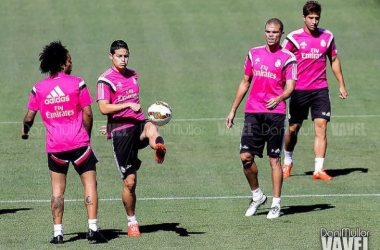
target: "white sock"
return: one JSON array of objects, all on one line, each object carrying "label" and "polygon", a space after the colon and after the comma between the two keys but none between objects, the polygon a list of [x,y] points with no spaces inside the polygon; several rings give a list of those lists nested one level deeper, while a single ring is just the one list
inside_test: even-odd
[{"label": "white sock", "polygon": [[273,207],[277,205],[281,206],[281,198],[280,197],[276,198],[277,197],[273,197],[272,202],[271,208],[272,207]]},{"label": "white sock", "polygon": [[54,224],[54,237],[56,237],[60,235],[63,236],[63,225],[61,224]]},{"label": "white sock", "polygon": [[288,151],[284,150],[284,157],[285,155],[284,160],[284,164],[292,164],[293,160],[292,159],[293,155],[293,151]]},{"label": "white sock", "polygon": [[128,224],[129,227],[131,224],[138,224],[136,217],[136,215],[132,215],[134,216],[127,216]]},{"label": "white sock", "polygon": [[256,201],[260,199],[263,195],[263,193],[259,187],[258,189],[254,190],[252,190],[252,197],[253,201]]},{"label": "white sock", "polygon": [[324,158],[315,158],[315,170],[314,172],[315,174],[319,172],[323,169],[324,162]]},{"label": "white sock", "polygon": [[97,231],[98,229],[97,223],[97,219],[88,219],[88,228],[92,230],[93,231]]}]

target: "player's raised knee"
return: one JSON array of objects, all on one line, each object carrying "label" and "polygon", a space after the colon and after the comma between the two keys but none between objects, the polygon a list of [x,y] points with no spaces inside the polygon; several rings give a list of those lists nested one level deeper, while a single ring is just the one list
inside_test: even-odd
[{"label": "player's raised knee", "polygon": [[157,126],[150,122],[149,122],[147,123],[146,123],[144,131],[145,132],[145,136],[148,138],[155,137],[158,135],[158,131]]}]

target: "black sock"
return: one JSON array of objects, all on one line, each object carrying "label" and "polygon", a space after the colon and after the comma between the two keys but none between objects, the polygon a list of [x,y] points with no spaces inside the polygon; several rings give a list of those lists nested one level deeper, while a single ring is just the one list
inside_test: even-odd
[{"label": "black sock", "polygon": [[156,145],[157,144],[159,143],[164,144],[164,139],[160,136],[158,136],[155,141]]}]

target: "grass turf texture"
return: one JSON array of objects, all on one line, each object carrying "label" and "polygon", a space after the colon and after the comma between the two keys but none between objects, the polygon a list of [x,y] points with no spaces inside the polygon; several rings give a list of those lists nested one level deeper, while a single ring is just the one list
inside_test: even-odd
[{"label": "grass turf texture", "polygon": [[[0,52],[2,70],[0,100],[0,160],[0,249],[51,249],[52,226],[49,200],[51,195],[50,180],[46,163],[44,130],[42,124],[36,122],[29,141],[22,141],[19,135],[21,120],[26,111],[25,107],[32,85],[44,77],[38,72],[38,55],[45,44],[60,39],[71,52],[74,65],[73,74],[84,78],[93,96],[96,90],[96,78],[111,65],[107,55],[109,46],[114,39],[126,39],[131,49],[130,68],[137,70],[141,89],[141,98],[144,110],[156,100],[164,100],[172,106],[174,119],[160,130],[167,140],[168,154],[164,166],[155,165],[153,151],[148,149],[141,151],[140,156],[144,163],[139,173],[137,195],[141,198],[185,197],[183,200],[139,200],[137,206],[137,213],[143,237],[136,239],[126,237],[126,217],[120,200],[121,182],[112,156],[110,143],[96,132],[105,119],[94,104],[95,124],[92,144],[101,161],[98,165],[99,203],[99,227],[110,240],[109,244],[97,245],[98,249],[226,249],[321,249],[319,234],[321,228],[336,230],[346,227],[370,231],[370,250],[380,246],[378,220],[380,213],[377,207],[379,196],[329,197],[287,197],[287,195],[379,194],[378,182],[380,175],[376,161],[379,153],[380,130],[377,124],[380,109],[378,105],[379,38],[373,31],[379,24],[380,2],[368,0],[365,5],[360,1],[322,1],[323,11],[320,27],[327,28],[334,32],[350,97],[345,102],[338,99],[338,85],[330,69],[328,73],[333,114],[352,117],[334,117],[328,128],[328,148],[326,166],[335,177],[333,182],[312,181],[311,172],[314,166],[312,122],[305,122],[297,147],[292,177],[284,181],[282,205],[284,216],[272,221],[265,219],[269,204],[258,211],[258,215],[247,219],[244,215],[249,200],[249,189],[241,169],[238,151],[244,106],[239,109],[235,127],[231,132],[224,129],[224,120],[182,121],[178,119],[201,118],[222,118],[227,115],[243,73],[242,67],[248,48],[264,44],[264,22],[272,17],[279,17],[284,23],[286,33],[302,27],[301,12],[304,1],[281,1],[271,7],[264,1],[174,1],[16,1],[4,0],[0,12],[0,20],[3,25]],[[60,249],[94,249],[83,238],[87,228],[86,209],[80,200],[65,203],[64,225],[65,243]],[[70,200],[82,199],[83,189],[74,169],[70,168],[65,199]],[[271,195],[270,170],[267,157],[257,160],[260,171],[260,184],[266,195]],[[186,199],[186,197],[229,197],[225,199]],[[360,115],[375,115],[375,117],[360,117]]]}]

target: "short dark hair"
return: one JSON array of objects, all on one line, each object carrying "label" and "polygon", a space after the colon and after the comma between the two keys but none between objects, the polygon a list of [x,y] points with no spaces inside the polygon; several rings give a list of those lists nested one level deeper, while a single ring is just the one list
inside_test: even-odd
[{"label": "short dark hair", "polygon": [[62,70],[62,65],[65,65],[67,60],[67,55],[69,52],[61,43],[61,41],[54,41],[44,47],[42,52],[39,54],[40,68],[41,73],[45,74],[48,73],[51,75],[55,75],[56,74]]},{"label": "short dark hair", "polygon": [[122,40],[115,40],[111,45],[110,49],[110,53],[113,54],[115,53],[115,50],[121,49],[123,48],[129,51],[129,49],[127,43]]},{"label": "short dark hair", "polygon": [[277,18],[272,18],[270,19],[266,22],[265,27],[269,24],[278,25],[280,26],[280,30],[283,31],[284,27],[282,21]]},{"label": "short dark hair", "polygon": [[318,1],[307,1],[303,8],[303,16],[305,16],[305,17],[310,14],[314,13],[318,15],[322,15],[321,14],[322,9],[321,4],[318,3]]}]

